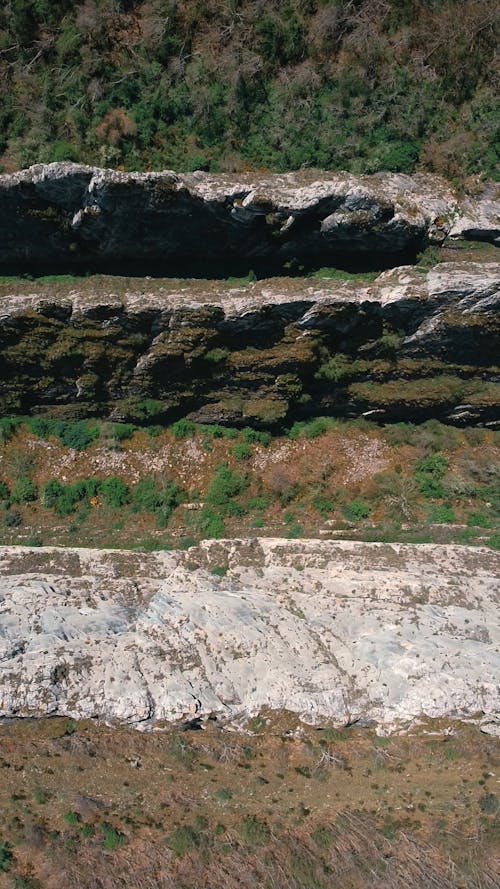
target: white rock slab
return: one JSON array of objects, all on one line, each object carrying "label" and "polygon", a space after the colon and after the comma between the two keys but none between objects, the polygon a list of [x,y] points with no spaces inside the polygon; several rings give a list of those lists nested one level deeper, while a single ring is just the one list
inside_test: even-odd
[{"label": "white rock slab", "polygon": [[[489,550],[463,547],[298,540],[263,539],[206,542],[187,552],[146,554],[78,549],[4,547],[0,549],[0,716],[64,715],[124,722],[145,728],[158,722],[214,713],[230,720],[265,709],[291,711],[312,722],[330,718],[339,724],[360,720],[391,728],[419,717],[481,718],[485,724],[495,724],[500,710],[500,630],[498,612],[500,556]],[[209,567],[228,565],[225,577],[214,576]]]}]

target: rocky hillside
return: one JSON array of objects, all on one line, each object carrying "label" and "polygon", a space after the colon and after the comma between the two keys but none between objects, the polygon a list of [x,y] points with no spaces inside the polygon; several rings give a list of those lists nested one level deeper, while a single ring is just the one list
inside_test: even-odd
[{"label": "rocky hillside", "polygon": [[102,718],[146,727],[158,721],[214,716],[229,721],[267,709],[292,711],[307,721],[330,720],[343,724],[374,722],[389,727],[423,716],[476,716],[485,730],[498,733],[498,641],[494,615],[499,556],[488,550],[447,547],[258,539],[205,543],[188,551],[145,555],[114,551],[5,548],[0,552],[0,655],[3,679],[0,700],[1,716],[58,715]]},{"label": "rocky hillside", "polygon": [[0,163],[7,171],[37,162],[71,160],[130,169],[288,170],[306,166],[369,173],[387,169],[405,172],[418,168],[462,179],[468,175],[499,176],[497,87],[498,5],[494,0],[291,0],[204,0],[57,0],[10,0],[0,6]]}]

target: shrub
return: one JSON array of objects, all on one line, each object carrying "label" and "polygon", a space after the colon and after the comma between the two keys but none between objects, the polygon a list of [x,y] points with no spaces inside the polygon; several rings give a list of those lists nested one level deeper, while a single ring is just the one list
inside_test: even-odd
[{"label": "shrub", "polygon": [[227,574],[228,569],[228,565],[223,565],[219,566],[215,566],[210,569],[210,573],[214,575],[214,576],[223,577]]},{"label": "shrub", "polygon": [[41,417],[34,417],[27,421],[30,431],[35,435],[41,438],[45,439],[51,436],[57,437],[62,445],[78,450],[83,450],[99,437],[100,430],[97,425],[82,421],[65,422],[57,420],[53,420]]},{"label": "shrub", "polygon": [[41,495],[41,501],[43,506],[47,508],[54,508],[57,514],[61,516],[67,516],[74,512],[78,505],[87,501],[96,496],[100,493],[102,482],[96,479],[85,479],[68,485],[64,485],[54,478],[42,486]]},{"label": "shrub", "polygon": [[99,437],[99,427],[95,425],[90,425],[83,421],[72,423],[63,423],[59,425],[58,436],[62,445],[78,450],[83,450]]},{"label": "shrub", "polygon": [[442,523],[451,523],[456,521],[455,513],[452,508],[444,504],[435,504],[428,510],[428,518],[431,523],[441,524]]},{"label": "shrub", "polygon": [[271,833],[267,824],[259,819],[255,816],[246,816],[241,822],[239,828],[240,833],[244,841],[249,845],[257,846],[267,843],[271,837]]},{"label": "shrub", "polygon": [[224,463],[219,465],[209,486],[206,496],[206,501],[211,507],[215,507],[224,514],[231,514],[230,501],[243,492],[247,486],[247,482],[244,477],[233,471]]},{"label": "shrub", "polygon": [[5,872],[9,870],[11,866],[13,856],[12,855],[9,845],[3,842],[0,842],[0,872]]},{"label": "shrub", "polygon": [[205,505],[198,513],[195,518],[195,526],[197,530],[207,538],[220,538],[224,536],[225,530],[225,524],[223,518],[220,513]]},{"label": "shrub", "polygon": [[199,832],[189,825],[184,825],[176,828],[167,839],[167,845],[177,856],[182,857],[200,846],[200,836]]},{"label": "shrub", "polygon": [[488,517],[483,513],[475,512],[468,515],[467,520],[467,525],[471,527],[490,528],[492,523]]},{"label": "shrub", "polygon": [[128,485],[116,476],[112,476],[103,481],[100,487],[100,495],[105,504],[113,508],[118,508],[125,505],[129,501],[130,493]]},{"label": "shrub", "polygon": [[320,826],[315,829],[311,836],[318,847],[325,850],[330,848],[334,842],[335,836],[332,830],[324,826]]},{"label": "shrub", "polygon": [[0,444],[6,443],[14,434],[19,426],[23,422],[21,418],[0,418]]},{"label": "shrub", "polygon": [[206,361],[211,363],[216,364],[220,363],[226,360],[229,354],[229,350],[225,348],[213,348],[206,353],[204,357]]},{"label": "shrub", "polygon": [[251,449],[248,443],[244,442],[239,442],[233,446],[232,452],[234,457],[239,460],[245,460],[250,458],[251,454]]},{"label": "shrub", "polygon": [[444,490],[441,481],[448,467],[448,460],[440,453],[434,453],[418,461],[415,470],[415,476],[421,492],[426,497],[431,498],[444,496]]},{"label": "shrub", "polygon": [[51,508],[55,506],[58,500],[64,491],[64,487],[60,481],[56,479],[52,479],[44,484],[41,489],[40,497],[42,505],[47,508]]},{"label": "shrub", "polygon": [[493,793],[488,793],[479,798],[479,807],[481,811],[486,814],[493,814],[500,813],[500,799]]},{"label": "shrub", "polygon": [[35,485],[29,477],[21,475],[14,484],[11,495],[11,499],[13,503],[26,503],[31,502],[37,499],[37,489]]},{"label": "shrub", "polygon": [[293,440],[300,438],[313,439],[323,434],[335,425],[335,421],[330,418],[324,417],[319,417],[307,422],[301,422],[301,421],[294,423],[288,434],[289,438]]},{"label": "shrub", "polygon": [[315,510],[320,514],[322,518],[326,518],[334,509],[334,503],[331,499],[326,497],[323,495],[315,495],[312,499],[312,504]]},{"label": "shrub", "polygon": [[320,366],[316,374],[316,379],[323,379],[334,382],[338,382],[352,375],[355,368],[355,364],[352,358],[342,353],[338,353],[330,358]]},{"label": "shrub", "polygon": [[342,511],[347,519],[354,522],[367,518],[370,513],[370,506],[364,502],[359,500],[355,500],[344,506]]},{"label": "shrub", "polygon": [[182,439],[193,436],[196,431],[196,424],[186,419],[182,419],[177,421],[171,425],[170,430],[176,439]]},{"label": "shrub", "polygon": [[136,403],[135,408],[135,415],[140,419],[149,419],[157,416],[163,412],[163,408],[161,403],[154,399],[147,398]]},{"label": "shrub", "polygon": [[139,481],[132,490],[131,499],[132,511],[137,512],[152,512],[157,516],[158,522],[164,526],[168,521],[174,509],[182,502],[184,493],[180,486],[168,479],[159,481],[151,476],[146,476]]},{"label": "shrub", "polygon": [[262,445],[267,448],[270,443],[272,438],[270,433],[265,431],[261,431],[250,428],[245,428],[243,431],[243,437],[245,442],[252,443],[257,443]]},{"label": "shrub", "polygon": [[126,843],[126,837],[111,825],[103,822],[102,829],[104,837],[103,846],[108,851],[113,851],[119,848]]}]

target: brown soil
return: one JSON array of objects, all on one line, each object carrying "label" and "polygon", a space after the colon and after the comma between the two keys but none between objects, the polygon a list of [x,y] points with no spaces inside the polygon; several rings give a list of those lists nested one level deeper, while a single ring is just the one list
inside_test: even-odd
[{"label": "brown soil", "polygon": [[[78,876],[77,886],[240,886],[238,868],[252,866],[256,856],[269,861],[269,876],[281,856],[285,871],[294,870],[293,849],[305,868],[312,850],[317,862],[329,862],[340,888],[371,886],[365,868],[367,861],[376,874],[384,864],[411,874],[414,861],[428,861],[428,874],[444,876],[440,886],[497,886],[500,875],[493,858],[498,831],[495,815],[499,800],[498,743],[472,726],[428,721],[400,736],[379,739],[371,730],[353,727],[340,730],[304,726],[285,713],[253,720],[235,733],[208,721],[205,731],[168,730],[151,734],[67,720],[15,721],[0,726],[0,842],[7,843],[12,856],[9,870],[0,879],[0,889],[10,886],[13,872],[40,880],[34,886],[63,888]],[[332,886],[332,882],[278,882],[272,886]],[[216,863],[226,855],[226,878],[215,881]],[[150,883],[137,879],[143,862],[151,861]],[[350,853],[361,835],[364,839],[358,858]],[[484,875],[484,883],[466,882],[476,871]],[[445,882],[444,875],[456,872],[456,883]],[[439,885],[415,879],[414,886]],[[118,876],[128,870],[128,883]]]}]

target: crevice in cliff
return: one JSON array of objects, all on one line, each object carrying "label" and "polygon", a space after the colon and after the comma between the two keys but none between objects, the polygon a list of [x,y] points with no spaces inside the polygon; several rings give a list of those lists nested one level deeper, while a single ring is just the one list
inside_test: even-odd
[{"label": "crevice in cliff", "polygon": [[426,245],[420,240],[411,247],[404,250],[367,250],[356,247],[313,252],[310,256],[290,258],[285,256],[249,257],[229,254],[209,257],[197,257],[191,254],[170,259],[146,258],[102,258],[76,249],[73,253],[65,251],[60,255],[43,261],[30,259],[14,262],[0,263],[0,275],[24,278],[35,278],[50,275],[69,275],[77,277],[86,277],[97,274],[138,278],[165,278],[223,280],[230,278],[256,280],[277,277],[306,277],[321,268],[331,268],[351,274],[379,272],[405,265],[416,265],[419,252]]}]

